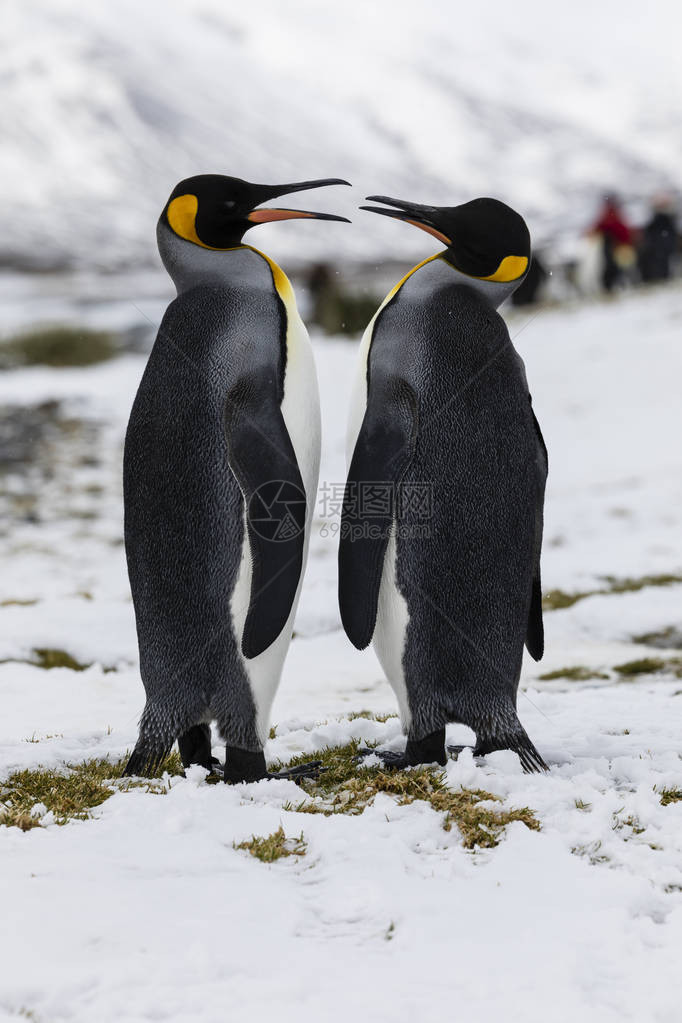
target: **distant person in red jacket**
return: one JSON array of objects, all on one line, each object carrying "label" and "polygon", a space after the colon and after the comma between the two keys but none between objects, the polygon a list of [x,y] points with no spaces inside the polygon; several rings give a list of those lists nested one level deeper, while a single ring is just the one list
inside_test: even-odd
[{"label": "distant person in red jacket", "polygon": [[607,292],[611,292],[617,284],[621,282],[624,272],[634,265],[635,253],[633,242],[633,233],[625,219],[618,200],[614,195],[605,197],[599,217],[589,232],[601,235],[603,246],[602,285]]}]

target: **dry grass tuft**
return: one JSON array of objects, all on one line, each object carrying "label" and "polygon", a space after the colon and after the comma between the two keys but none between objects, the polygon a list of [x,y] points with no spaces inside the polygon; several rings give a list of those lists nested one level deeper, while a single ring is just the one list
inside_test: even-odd
[{"label": "dry grass tuft", "polygon": [[662,649],[671,649],[673,650],[682,648],[682,629],[675,626],[669,626],[662,629],[651,632],[638,635],[633,637],[633,642],[644,645],[656,647]]},{"label": "dry grass tuft", "polygon": [[564,679],[575,681],[587,681],[596,679],[601,680],[609,680],[608,675],[595,669],[579,665],[567,667],[557,669],[540,675],[539,679],[545,681]]},{"label": "dry grass tuft", "polygon": [[307,850],[307,844],[302,833],[299,837],[287,838],[281,824],[278,830],[267,836],[252,836],[251,840],[232,845],[235,849],[247,851],[262,862],[271,863],[279,859],[294,856],[304,856]]},{"label": "dry grass tuft", "polygon": [[[34,648],[30,659],[19,659],[13,658],[1,660],[0,663],[26,663],[48,671],[57,668],[66,668],[70,670],[81,672],[91,667],[93,662],[81,663],[66,651],[58,648]],[[107,673],[115,671],[113,666],[103,666],[103,671]]]},{"label": "dry grass tuft", "polygon": [[369,720],[381,723],[385,723],[389,720],[398,718],[397,714],[393,712],[381,713],[378,714],[367,710],[354,711],[344,715],[344,720],[350,721],[359,720]]},{"label": "dry grass tuft", "polygon": [[622,678],[629,678],[641,675],[657,674],[666,673],[682,679],[682,658],[670,658],[666,659],[650,657],[633,660],[614,667]]},{"label": "dry grass tuft", "polygon": [[543,597],[543,609],[548,611],[562,609],[570,607],[580,600],[596,595],[605,595],[639,591],[644,588],[667,586],[682,582],[682,576],[674,574],[662,574],[658,575],[650,575],[634,578],[621,578],[610,576],[603,577],[607,587],[571,593],[557,589],[547,592]]},{"label": "dry grass tuft", "polygon": [[42,768],[15,772],[4,782],[0,783],[0,825],[15,826],[25,831],[42,825],[42,812],[36,813],[34,808],[40,804],[53,814],[52,822],[62,826],[72,820],[86,820],[90,818],[92,809],[101,804],[116,792],[139,788],[151,793],[164,794],[168,789],[161,779],[163,774],[181,774],[182,768],[178,754],[172,754],[161,764],[151,780],[130,779],[121,777],[127,759],[113,762],[104,758],[91,760],[57,769]]},{"label": "dry grass tuft", "polygon": [[78,661],[64,650],[48,648],[37,648],[33,650],[34,658],[31,662],[42,668],[49,670],[56,668],[68,668],[75,671],[82,671],[87,669],[90,665]]},{"label": "dry grass tuft", "polygon": [[682,789],[678,788],[666,788],[659,791],[661,805],[666,806],[673,803],[682,802]]},{"label": "dry grass tuft", "polygon": [[554,589],[544,594],[542,602],[543,610],[547,611],[554,610],[564,609],[572,606],[580,600],[592,595],[595,591],[590,591],[570,593],[559,589]]},{"label": "dry grass tuft", "polygon": [[113,336],[106,332],[93,330],[89,328],[64,325],[40,327],[28,332],[22,333],[0,344],[0,368],[5,369],[33,365],[45,365],[55,367],[91,365],[110,359],[118,352]]},{"label": "dry grass tuft", "polygon": [[[391,771],[381,767],[368,767],[356,759],[359,743],[354,741],[345,746],[328,748],[316,753],[326,769],[315,781],[307,780],[304,784],[312,799],[284,806],[286,810],[330,816],[335,814],[360,815],[380,792],[394,797],[398,805],[409,805],[417,801],[427,802],[438,812],[443,814],[443,827],[447,832],[455,825],[460,832],[465,848],[490,848],[497,845],[506,826],[517,820],[533,830],[540,830],[540,825],[531,808],[507,809],[500,806],[501,799],[492,793],[477,789],[452,790],[447,786],[444,771],[432,766],[417,767],[402,771]],[[306,758],[295,758],[288,767],[301,762]]]},{"label": "dry grass tuft", "polygon": [[647,575],[635,578],[620,578],[612,576],[608,576],[604,577],[609,587],[608,592],[614,593],[635,592],[648,587],[663,587],[676,584],[682,582],[682,576],[675,574],[659,574],[657,575]]}]

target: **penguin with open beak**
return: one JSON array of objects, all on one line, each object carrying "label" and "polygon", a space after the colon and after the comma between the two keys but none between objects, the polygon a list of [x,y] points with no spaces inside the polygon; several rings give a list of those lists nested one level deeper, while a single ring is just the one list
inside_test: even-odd
[{"label": "penguin with open beak", "polygon": [[[226,748],[224,779],[231,783],[269,778],[263,751],[271,708],[291,637],[306,559],[319,470],[320,424],[318,388],[311,347],[288,279],[276,262],[241,240],[257,224],[292,219],[344,221],[344,217],[287,208],[260,208],[260,204],[290,193],[347,182],[335,178],[272,186],[210,173],[182,180],[173,190],[157,223],[158,250],[178,292],[162,321],[130,415],[124,454],[125,545],[138,634],[141,674],[147,696],[136,744],[125,773],[145,774],[165,757],[177,738],[183,765],[198,764],[212,770],[210,722],[215,721]],[[318,766],[311,763],[275,777],[309,776]]]},{"label": "penguin with open beak", "polygon": [[365,210],[411,224],[436,237],[446,249],[417,265],[389,292],[365,331],[348,432],[349,471],[343,510],[339,556],[339,598],[343,626],[352,643],[361,650],[372,642],[398,700],[407,740],[405,753],[378,752],[388,767],[446,761],[445,726],[452,721],[466,724],[476,733],[476,756],[500,749],[514,749],[527,771],[546,767],[517,717],[516,702],[524,643],[537,661],[543,653],[540,559],[547,452],[532,408],[524,366],[496,309],[525,278],[531,254],[529,231],[522,217],[502,202],[486,197],[445,209],[371,195],[384,206],[362,206]]}]

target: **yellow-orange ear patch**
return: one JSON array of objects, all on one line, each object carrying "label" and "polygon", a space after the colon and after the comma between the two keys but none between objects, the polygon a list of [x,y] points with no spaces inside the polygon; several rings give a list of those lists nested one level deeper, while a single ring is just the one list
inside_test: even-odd
[{"label": "yellow-orange ear patch", "polygon": [[510,282],[516,280],[525,273],[528,265],[528,260],[526,257],[512,256],[507,256],[501,262],[497,269],[492,275],[480,278],[482,280],[497,282]]},{"label": "yellow-orange ear patch", "polygon": [[170,202],[167,212],[167,219],[170,226],[176,234],[184,239],[200,245],[202,244],[196,233],[195,220],[198,209],[198,202],[197,197],[191,194],[187,194],[175,198]]},{"label": "yellow-orange ear patch", "polygon": [[226,251],[205,244],[199,238],[196,231],[196,216],[198,209],[198,198],[192,194],[186,194],[177,197],[170,202],[167,211],[167,220],[172,230],[180,237],[206,249],[214,251]]}]

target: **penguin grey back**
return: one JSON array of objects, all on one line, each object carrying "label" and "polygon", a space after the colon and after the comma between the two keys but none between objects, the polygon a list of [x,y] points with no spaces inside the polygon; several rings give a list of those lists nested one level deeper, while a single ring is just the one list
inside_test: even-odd
[{"label": "penguin grey back", "polygon": [[[491,304],[443,259],[434,259],[402,285],[375,318],[367,364],[367,406],[350,467],[339,554],[340,605],[344,627],[356,647],[366,647],[374,632],[388,538],[394,529],[396,585],[409,613],[402,660],[410,711],[409,735],[420,740],[453,720],[474,728],[481,744],[489,736],[497,741],[519,730],[515,707],[524,638],[535,657],[543,654],[539,561],[547,454],[530,404],[523,365],[511,342],[506,326]],[[371,479],[393,487],[394,504],[355,523],[350,487]]]},{"label": "penguin grey back", "polygon": [[[238,575],[244,540],[244,500],[229,462],[227,429],[231,396],[244,379],[271,381],[270,406],[280,400],[284,369],[281,339],[282,313],[274,290],[267,286],[267,264],[257,267],[245,296],[244,286],[194,287],[168,307],[133,406],[126,438],[124,465],[125,537],[130,581],[135,605],[143,682],[147,693],[145,723],[172,739],[194,722],[214,717],[238,746],[256,750],[253,701],[233,630],[230,600]],[[219,706],[227,675],[230,682],[230,707]]]}]

